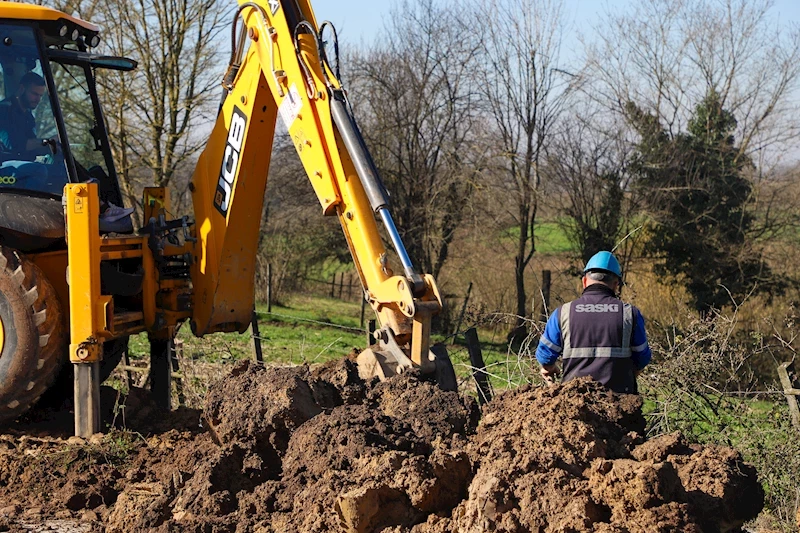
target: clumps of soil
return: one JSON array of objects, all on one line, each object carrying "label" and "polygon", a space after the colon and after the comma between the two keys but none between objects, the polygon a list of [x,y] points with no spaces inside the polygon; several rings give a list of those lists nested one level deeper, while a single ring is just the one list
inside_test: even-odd
[{"label": "clumps of soil", "polygon": [[[260,494],[250,502],[251,510],[257,512],[260,504],[266,515],[273,511],[268,521],[275,531],[378,531],[390,526],[411,526],[433,512],[450,510],[462,499],[471,475],[470,461],[463,451],[452,452],[416,434],[410,424],[363,405],[340,407],[305,424],[293,435],[283,463],[282,484],[270,487],[272,494]],[[297,502],[303,502],[303,513],[298,507]]]},{"label": "clumps of soil", "polygon": [[[639,397],[615,394],[586,379],[547,388],[523,388],[502,394],[485,406],[481,421],[475,401],[440,389],[411,372],[382,383],[362,381],[352,360],[345,359],[316,367],[269,368],[244,362],[209,390],[203,415],[178,430],[149,434],[128,444],[126,456],[104,461],[98,457],[54,462],[47,458],[65,445],[64,441],[0,437],[0,502],[12,501],[20,510],[36,506],[42,518],[72,518],[102,524],[106,531],[323,532],[365,533],[374,531],[424,533],[489,531],[588,532],[733,532],[760,511],[764,498],[754,472],[733,449],[692,445],[677,433],[646,441]],[[108,440],[97,443],[108,449]]]},{"label": "clumps of soil", "polygon": [[439,438],[448,438],[458,435],[464,436],[473,433],[478,424],[480,412],[475,401],[470,398],[460,397],[456,394],[444,394],[434,383],[421,381],[415,373],[406,373],[378,384],[368,393],[367,404],[372,408],[377,409],[389,416],[403,420],[411,424],[413,432],[429,442]]},{"label": "clumps of soil", "polygon": [[246,362],[235,368],[230,375],[209,390],[202,419],[209,433],[193,437],[172,432],[149,444],[157,450],[138,456],[126,474],[127,481],[107,522],[108,531],[123,531],[127,528],[157,531],[185,530],[250,531],[375,531],[389,526],[409,528],[433,513],[449,513],[463,498],[472,473],[470,460],[463,448],[478,422],[475,402],[437,388],[412,373],[383,384],[361,381],[353,361],[345,359],[319,367],[268,368]]},{"label": "clumps of soil", "polygon": [[760,513],[764,495],[753,468],[745,464],[735,449],[689,445],[679,434],[667,435],[645,442],[640,435],[644,427],[639,396],[613,394],[594,381],[583,379],[544,389],[524,388],[503,394],[486,407],[479,429],[468,448],[475,470],[466,498],[447,519],[435,518],[417,530],[433,532],[457,531],[628,532],[737,532],[743,523]]}]

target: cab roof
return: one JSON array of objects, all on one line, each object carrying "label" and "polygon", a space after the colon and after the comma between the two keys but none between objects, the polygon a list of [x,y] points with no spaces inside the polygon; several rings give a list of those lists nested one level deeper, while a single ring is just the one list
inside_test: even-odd
[{"label": "cab roof", "polygon": [[40,21],[51,21],[66,20],[81,27],[90,32],[99,32],[99,27],[90,23],[49,7],[15,2],[0,1],[0,21],[4,19]]}]

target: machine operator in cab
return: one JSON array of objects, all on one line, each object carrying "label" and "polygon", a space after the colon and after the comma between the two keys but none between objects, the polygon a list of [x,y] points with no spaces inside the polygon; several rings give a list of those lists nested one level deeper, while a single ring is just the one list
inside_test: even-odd
[{"label": "machine operator in cab", "polygon": [[[36,136],[36,124],[33,113],[46,93],[45,79],[33,72],[27,72],[20,80],[17,92],[4,100],[0,104],[0,174],[8,181],[22,180],[35,182],[47,180],[47,166],[32,161],[38,156],[56,153],[56,141],[49,139],[41,139]],[[27,188],[40,189],[35,185],[26,183]],[[4,185],[13,185],[4,181]]]},{"label": "machine operator in cab", "polygon": [[620,300],[618,296],[622,281],[622,272],[618,261],[611,252],[601,251],[593,256],[586,264],[582,280],[583,292],[581,297],[556,309],[550,316],[536,351],[536,357],[541,366],[540,372],[547,382],[552,382],[558,374],[557,359],[563,358],[563,382],[589,375],[614,392],[625,393],[638,393],[636,378],[640,371],[650,362],[651,352],[647,340],[643,316],[637,308]]}]

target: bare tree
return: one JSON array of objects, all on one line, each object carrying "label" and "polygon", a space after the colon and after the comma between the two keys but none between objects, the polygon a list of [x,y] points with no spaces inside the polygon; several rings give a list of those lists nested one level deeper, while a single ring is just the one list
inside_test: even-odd
[{"label": "bare tree", "polygon": [[652,113],[672,137],[685,131],[695,106],[713,91],[719,95],[721,105],[737,117],[736,138],[741,139],[740,154],[756,159],[770,149],[782,147],[800,136],[800,122],[790,95],[800,87],[800,31],[795,27],[788,27],[770,17],[773,0],[644,0],[622,11],[607,14],[596,26],[597,41],[588,45],[589,78],[594,80],[587,93],[614,112],[623,113],[628,102],[632,102],[645,112]]},{"label": "bare tree", "polygon": [[[800,87],[800,30],[772,17],[773,0],[644,0],[631,9],[610,13],[597,25],[597,41],[588,45],[588,84],[586,95],[616,116],[625,116],[631,129],[629,142],[654,153],[673,148],[672,160],[684,163],[670,168],[666,159],[657,162],[647,154],[637,156],[639,177],[657,177],[639,181],[648,192],[648,219],[659,224],[667,220],[662,215],[686,208],[687,201],[679,195],[706,196],[721,180],[694,180],[693,163],[687,155],[685,139],[705,138],[695,132],[714,131],[715,117],[735,117],[723,130],[735,141],[735,152],[729,153],[731,143],[724,148],[726,166],[742,170],[741,190],[748,194],[740,223],[725,223],[725,213],[736,212],[722,193],[710,194],[709,208],[701,210],[702,218],[731,231],[737,227],[742,235],[722,238],[723,244],[740,243],[738,252],[728,249],[724,257],[737,257],[737,266],[724,276],[726,287],[743,272],[755,271],[744,278],[757,281],[762,289],[772,285],[767,262],[749,269],[743,266],[766,251],[765,240],[797,227],[796,206],[779,193],[786,186],[776,184],[774,168],[800,139],[800,120],[795,112],[795,97]],[[702,124],[697,124],[696,111],[713,94],[715,113],[704,113]],[[711,247],[694,237],[685,241],[705,252]],[[715,270],[706,261],[699,274],[707,277]],[[724,145],[707,141],[697,153]],[[716,205],[723,207],[719,213],[711,213]],[[701,255],[689,252],[694,262]],[[725,300],[725,293],[713,302]]]},{"label": "bare tree", "polygon": [[121,0],[117,2],[102,3],[98,9],[101,22],[110,32],[104,35],[108,53],[128,56],[138,61],[140,67],[133,73],[107,73],[100,79],[107,101],[113,101],[108,118],[113,151],[120,168],[119,175],[123,193],[130,197],[138,197],[138,188],[134,179],[138,173],[158,186],[171,186],[177,173],[184,169],[186,176],[190,173],[192,160],[205,144],[204,126],[220,93],[214,90],[219,82],[221,70],[216,38],[229,21],[223,17],[229,6],[222,0]]},{"label": "bare tree", "polygon": [[517,328],[524,325],[527,303],[525,271],[535,253],[534,234],[539,205],[544,148],[566,104],[577,77],[561,69],[560,59],[563,18],[563,2],[559,0],[532,2],[525,0],[503,0],[478,7],[477,19],[483,22],[483,51],[477,76],[491,127],[492,143],[495,148],[490,175],[493,183],[507,198],[508,215],[519,232],[515,255],[515,273]]},{"label": "bare tree", "polygon": [[386,33],[388,37],[367,51],[354,54],[351,84],[352,100],[374,159],[391,193],[395,218],[411,258],[426,272],[438,275],[448,256],[450,244],[465,214],[481,154],[475,148],[476,95],[473,74],[474,60],[479,47],[476,36],[460,21],[461,11],[457,4],[438,5],[432,0],[425,0],[419,4],[404,3],[395,11]]},{"label": "bare tree", "polygon": [[574,116],[569,123],[553,136],[546,149],[546,163],[544,171],[550,204],[566,216],[561,225],[575,249],[579,252],[581,261],[585,264],[592,255],[601,250],[614,250],[623,265],[628,264],[637,235],[635,217],[638,207],[637,198],[630,187],[631,177],[627,170],[630,147],[619,128],[610,127],[607,132],[594,126],[590,119]]}]

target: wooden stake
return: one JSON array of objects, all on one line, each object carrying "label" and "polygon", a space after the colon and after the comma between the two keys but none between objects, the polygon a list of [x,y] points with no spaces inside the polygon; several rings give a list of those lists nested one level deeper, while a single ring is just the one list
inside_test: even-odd
[{"label": "wooden stake", "polygon": [[470,282],[467,289],[466,293],[459,316],[453,334],[456,335],[458,334],[461,326],[470,297],[473,284],[474,283]]},{"label": "wooden stake", "polygon": [[541,316],[543,321],[547,321],[549,317],[550,309],[551,278],[551,270],[542,270],[542,296],[543,306]]},{"label": "wooden stake", "polygon": [[471,365],[473,368],[473,377],[476,383],[479,405],[483,405],[491,400],[493,396],[493,391],[489,382],[476,329],[474,327],[466,330],[464,335],[467,345]]},{"label": "wooden stake", "polygon": [[260,333],[259,332],[258,322],[256,310],[254,306],[252,314],[251,323],[251,328],[254,345],[255,357],[257,362],[262,363],[263,361],[263,356]]},{"label": "wooden stake", "polygon": [[792,424],[800,432],[800,411],[796,396],[800,394],[800,390],[793,387],[792,381],[789,375],[789,371],[792,370],[792,362],[785,362],[778,366],[778,373],[782,384],[789,408]]},{"label": "wooden stake", "polygon": [[270,312],[272,311],[272,267],[271,263],[268,263],[267,268],[267,311]]}]

